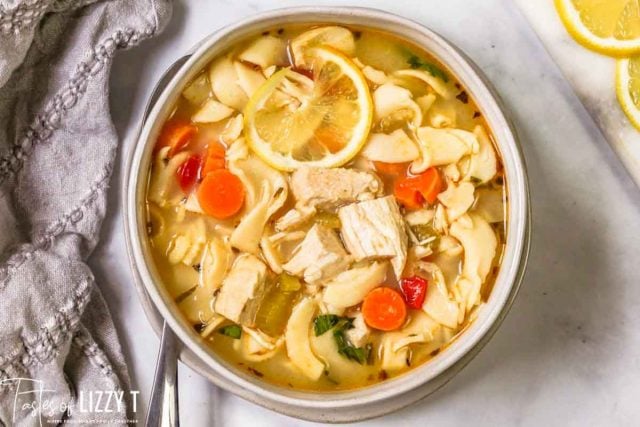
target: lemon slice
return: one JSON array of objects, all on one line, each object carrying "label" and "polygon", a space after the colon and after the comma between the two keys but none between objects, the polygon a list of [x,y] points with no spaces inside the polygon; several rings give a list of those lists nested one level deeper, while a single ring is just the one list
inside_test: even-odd
[{"label": "lemon slice", "polygon": [[619,57],[628,56],[640,52],[640,7],[637,0],[555,0],[555,4],[562,21],[568,31],[579,43],[588,48],[607,55]]},{"label": "lemon slice", "polygon": [[624,112],[635,127],[640,131],[640,56],[618,60],[616,64],[616,94],[619,102]]},{"label": "lemon slice", "polygon": [[336,167],[344,164],[354,157],[366,142],[373,115],[373,103],[366,80],[359,69],[349,58],[329,47],[319,47],[307,50],[306,57],[310,59],[310,71],[296,71],[290,68],[282,69],[270,77],[252,96],[245,109],[245,136],[250,147],[266,162],[279,170],[290,171],[303,166],[326,167]]}]

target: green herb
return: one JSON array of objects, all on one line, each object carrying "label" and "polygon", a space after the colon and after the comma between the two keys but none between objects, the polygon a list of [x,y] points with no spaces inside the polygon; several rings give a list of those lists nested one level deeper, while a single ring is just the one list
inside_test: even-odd
[{"label": "green herb", "polygon": [[345,335],[345,331],[354,327],[352,322],[355,319],[342,317],[335,326],[333,332],[333,336],[337,346],[339,354],[340,354],[348,359],[356,362],[360,364],[365,364],[368,360],[371,353],[371,346],[370,344],[364,347],[355,347],[349,342]]},{"label": "green herb", "polygon": [[425,62],[417,56],[411,53],[407,60],[407,62],[412,69],[421,69],[426,71],[430,73],[434,77],[442,79],[445,83],[449,81],[448,77],[444,71],[435,65],[430,63]]},{"label": "green herb", "polygon": [[364,347],[355,347],[349,342],[345,335],[345,331],[353,328],[353,318],[341,317],[332,314],[318,315],[314,321],[314,331],[316,336],[319,336],[332,329],[333,329],[333,336],[340,354],[348,359],[361,364],[367,363],[371,354],[372,348],[371,343]]},{"label": "green herb", "polygon": [[241,336],[242,330],[240,326],[235,324],[231,324],[233,325],[228,325],[221,328],[217,330],[217,332],[223,335],[230,337],[234,339],[239,339]]},{"label": "green herb", "polygon": [[339,353],[348,359],[356,362],[360,364],[364,364],[368,361],[371,350],[370,344],[365,347],[355,347],[348,341],[344,334],[345,328],[348,329],[353,326],[351,324],[342,328],[335,327],[333,334]]},{"label": "green herb", "polygon": [[323,334],[337,325],[340,320],[339,316],[331,314],[317,316],[314,322],[314,328],[315,336],[319,336]]}]

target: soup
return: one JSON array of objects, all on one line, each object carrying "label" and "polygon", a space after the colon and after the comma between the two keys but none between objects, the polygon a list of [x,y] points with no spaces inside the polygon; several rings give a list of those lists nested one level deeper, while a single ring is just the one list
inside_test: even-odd
[{"label": "soup", "polygon": [[500,158],[489,130],[471,96],[440,63],[418,47],[387,34],[365,28],[312,24],[277,28],[250,37],[215,58],[184,89],[156,142],[147,190],[148,236],[156,267],[181,312],[214,351],[236,368],[279,386],[327,392],[365,387],[410,371],[446,348],[471,323],[489,295],[500,264],[506,232],[506,186]]}]

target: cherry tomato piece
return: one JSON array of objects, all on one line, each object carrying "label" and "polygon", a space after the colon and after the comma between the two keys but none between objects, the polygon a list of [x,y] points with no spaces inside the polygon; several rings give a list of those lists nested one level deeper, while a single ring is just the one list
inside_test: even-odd
[{"label": "cherry tomato piece", "polygon": [[414,276],[400,280],[400,286],[403,292],[407,306],[414,309],[421,309],[425,299],[428,285],[428,281],[421,277]]},{"label": "cherry tomato piece", "polygon": [[198,179],[200,171],[201,165],[201,160],[200,156],[196,155],[192,155],[185,160],[179,167],[176,172],[178,182],[182,190],[187,193],[191,190],[196,183]]}]

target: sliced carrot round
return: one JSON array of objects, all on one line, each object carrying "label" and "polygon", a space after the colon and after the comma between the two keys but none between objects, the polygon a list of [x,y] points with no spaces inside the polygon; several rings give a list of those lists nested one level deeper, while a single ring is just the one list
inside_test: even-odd
[{"label": "sliced carrot round", "polygon": [[226,169],[218,169],[208,173],[205,177],[198,188],[197,194],[199,203],[205,213],[218,219],[227,219],[238,213],[244,204],[245,190],[241,181],[238,177]]},{"label": "sliced carrot round", "polygon": [[417,183],[416,187],[426,201],[432,204],[436,201],[438,195],[442,190],[443,182],[439,172],[436,168],[432,167],[421,174],[416,176],[415,179]]},{"label": "sliced carrot round", "polygon": [[424,199],[420,192],[416,189],[415,184],[410,178],[402,178],[395,181],[394,186],[394,196],[400,204],[409,209],[420,209],[424,203]]},{"label": "sliced carrot round", "polygon": [[213,141],[208,145],[206,154],[201,174],[204,178],[208,173],[218,169],[222,169],[225,168],[225,150],[223,146],[217,142]]},{"label": "sliced carrot round", "polygon": [[443,183],[441,176],[437,169],[433,167],[428,169],[419,175],[404,177],[397,179],[394,185],[394,195],[399,202],[409,209],[416,209],[420,208],[425,200],[431,205],[436,201],[438,194],[442,191]]},{"label": "sliced carrot round", "polygon": [[373,328],[384,331],[391,331],[399,328],[404,324],[407,314],[407,309],[402,295],[398,292],[388,287],[378,287],[368,293],[363,302],[361,310],[366,324]]},{"label": "sliced carrot round", "polygon": [[197,127],[194,125],[184,120],[175,119],[171,119],[164,124],[157,141],[155,148],[157,150],[164,147],[169,146],[170,148],[168,155],[170,158],[174,155],[188,144],[197,132]]}]

